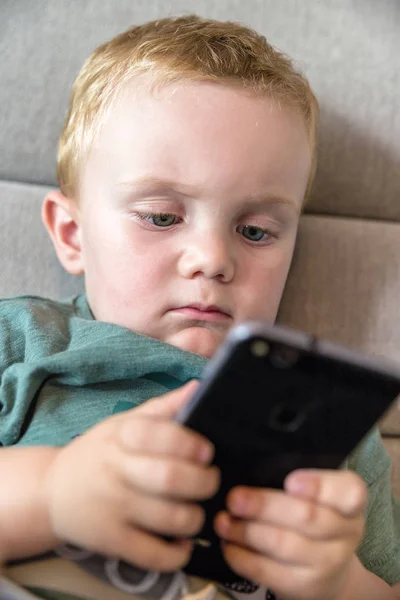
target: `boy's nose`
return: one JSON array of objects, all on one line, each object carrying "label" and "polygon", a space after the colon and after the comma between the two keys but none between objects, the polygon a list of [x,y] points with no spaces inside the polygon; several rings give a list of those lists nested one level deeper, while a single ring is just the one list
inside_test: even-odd
[{"label": "boy's nose", "polygon": [[228,241],[223,240],[219,235],[200,235],[195,237],[192,237],[184,249],[179,262],[179,269],[182,276],[189,279],[201,275],[209,279],[218,279],[223,282],[228,282],[233,278],[235,270],[235,263],[231,248]]}]

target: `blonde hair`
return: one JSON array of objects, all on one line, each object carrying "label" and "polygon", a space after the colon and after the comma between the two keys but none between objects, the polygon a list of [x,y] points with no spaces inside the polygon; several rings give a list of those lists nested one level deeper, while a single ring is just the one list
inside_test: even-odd
[{"label": "blonde hair", "polygon": [[316,166],[316,142],[318,114],[318,103],[306,78],[295,69],[290,59],[272,47],[261,34],[239,23],[214,21],[193,15],[158,20],[135,26],[98,47],[85,62],[72,88],[69,110],[59,142],[57,174],[60,188],[65,195],[77,198],[80,169],[89,153],[107,111],[125,83],[134,76],[150,72],[158,86],[177,80],[210,81],[241,86],[259,94],[266,94],[283,104],[295,107],[302,114],[308,132],[312,162],[306,194],[307,198],[313,180]]}]

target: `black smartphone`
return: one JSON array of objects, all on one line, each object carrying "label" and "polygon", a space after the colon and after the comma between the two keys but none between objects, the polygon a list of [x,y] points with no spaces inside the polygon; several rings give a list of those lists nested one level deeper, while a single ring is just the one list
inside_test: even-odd
[{"label": "black smartphone", "polygon": [[208,365],[197,391],[176,418],[179,422],[207,437],[215,446],[214,463],[221,469],[221,487],[215,497],[203,503],[206,514],[205,525],[197,538],[191,560],[185,570],[189,573],[227,583],[234,583],[239,578],[225,563],[220,548],[220,541],[213,529],[213,520],[217,512],[224,508],[227,492],[236,485],[282,488],[286,474],[298,468],[338,468],[349,454],[385,412],[400,393],[400,366],[381,359],[365,356],[340,346],[285,327],[257,322],[247,322],[233,328],[222,346]]}]

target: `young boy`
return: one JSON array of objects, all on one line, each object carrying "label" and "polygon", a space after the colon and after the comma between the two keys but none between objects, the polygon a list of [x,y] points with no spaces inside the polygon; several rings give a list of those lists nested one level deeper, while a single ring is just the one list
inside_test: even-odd
[{"label": "young boy", "polygon": [[[0,308],[1,444],[0,468],[3,492],[0,499],[0,555],[3,563],[40,554],[67,542],[111,559],[108,564],[118,586],[118,559],[152,571],[173,571],[185,567],[204,518],[198,502],[216,493],[219,474],[211,464],[213,449],[208,441],[173,422],[173,416],[192,394],[201,371],[233,325],[247,319],[275,320],[292,257],[299,217],[315,171],[317,103],[307,81],[258,34],[241,25],[185,17],[157,21],[133,28],[98,48],[85,64],[73,87],[70,109],[60,141],[58,174],[61,191],[50,192],[43,203],[43,219],[62,265],[71,274],[84,274],[86,294],[63,304],[30,296],[2,301]],[[396,598],[390,585],[400,580],[400,555],[395,536],[388,460],[376,431],[368,437],[349,460],[349,471],[296,471],[287,478],[284,491],[238,488],[229,493],[226,510],[214,522],[229,566],[241,577],[253,582],[259,596],[267,586],[282,600],[382,600]],[[121,586],[109,598],[150,589],[150,585]],[[146,581],[162,576],[149,572]]]}]

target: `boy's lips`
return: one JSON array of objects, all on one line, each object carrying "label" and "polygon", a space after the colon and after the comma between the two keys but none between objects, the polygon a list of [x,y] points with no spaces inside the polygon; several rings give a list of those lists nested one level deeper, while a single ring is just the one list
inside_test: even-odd
[{"label": "boy's lips", "polygon": [[209,322],[223,321],[224,320],[232,319],[232,316],[224,309],[216,305],[207,305],[198,303],[191,304],[173,308],[170,312],[184,316],[187,318],[199,321],[202,320]]}]

